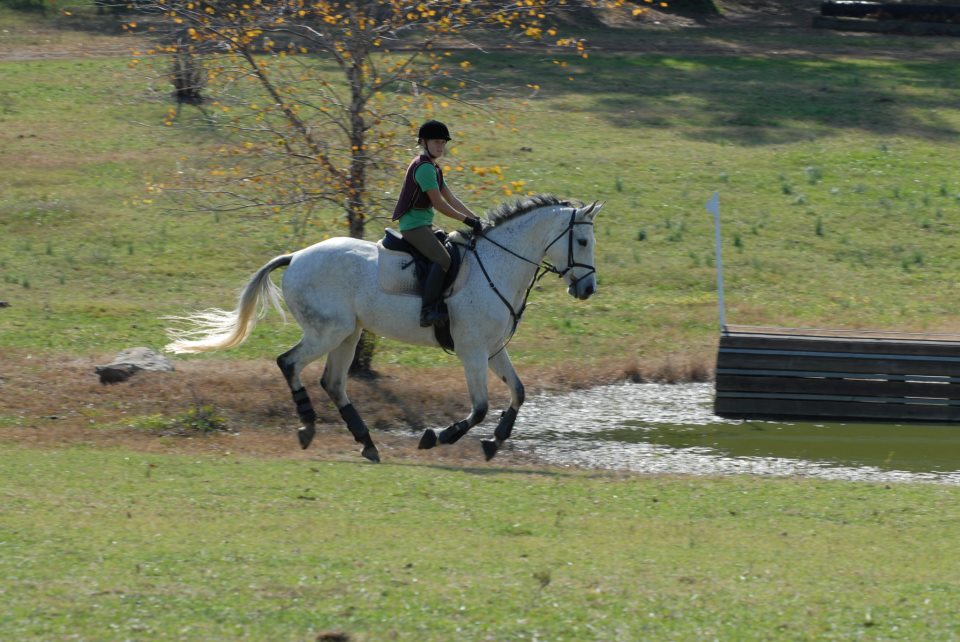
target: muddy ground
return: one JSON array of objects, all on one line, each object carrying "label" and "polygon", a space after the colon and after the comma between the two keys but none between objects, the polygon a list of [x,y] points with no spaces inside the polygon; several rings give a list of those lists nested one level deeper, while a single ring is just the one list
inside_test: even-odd
[{"label": "muddy ground", "polygon": [[[110,361],[110,357],[61,359],[55,355],[35,355],[8,351],[0,357],[0,442],[53,447],[64,444],[82,444],[169,453],[206,452],[294,458],[340,458],[360,461],[359,448],[341,422],[339,414],[318,384],[322,368],[313,364],[303,375],[318,414],[318,434],[309,450],[302,452],[297,442],[298,421],[287,385],[271,359],[252,361],[221,359],[175,360],[175,372],[139,372],[125,382],[102,385],[94,367]],[[500,411],[509,405],[509,394],[501,382],[490,379],[491,409],[487,419],[457,445],[419,452],[417,445],[424,428],[442,429],[469,413],[469,398],[460,368],[417,370],[389,367],[379,369],[376,379],[351,379],[347,393],[372,430],[384,461],[433,461],[439,464],[459,465],[483,462],[479,440],[491,437]],[[627,380],[675,381],[705,378],[710,373],[701,367],[671,363],[648,369],[625,363],[590,367],[575,364],[567,367],[539,368],[517,367],[529,394],[569,391]],[[530,464],[530,459],[506,447],[495,460],[501,465]]]}]

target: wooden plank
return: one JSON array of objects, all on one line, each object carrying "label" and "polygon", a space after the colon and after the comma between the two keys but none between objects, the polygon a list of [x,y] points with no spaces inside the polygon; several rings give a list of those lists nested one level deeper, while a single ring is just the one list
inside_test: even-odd
[{"label": "wooden plank", "polygon": [[878,373],[848,373],[837,370],[828,372],[822,371],[789,370],[773,369],[739,369],[717,368],[714,373],[718,376],[731,375],[740,376],[773,377],[832,379],[865,379],[887,381],[904,381],[918,383],[926,383],[955,384],[960,383],[960,377],[941,375],[892,374]]},{"label": "wooden plank", "polygon": [[722,335],[760,335],[783,336],[828,337],[848,339],[854,338],[865,339],[878,339],[898,341],[932,341],[960,343],[960,335],[943,333],[883,331],[855,329],[792,328],[788,327],[760,326],[728,325]]},{"label": "wooden plank", "polygon": [[732,354],[720,352],[718,356],[716,367],[726,369],[768,369],[881,374],[905,375],[909,374],[920,375],[952,376],[960,371],[960,363],[952,361],[921,361],[884,358],[863,359],[765,354]]},{"label": "wooden plank", "polygon": [[714,412],[719,416],[731,418],[778,418],[791,417],[795,418],[842,419],[868,419],[892,421],[923,421],[960,423],[960,406],[939,406],[873,403],[811,401],[767,399],[729,399],[718,397],[715,402]]},{"label": "wooden plank", "polygon": [[721,392],[716,393],[716,398],[733,399],[769,399],[781,401],[853,402],[872,404],[910,405],[953,406],[960,406],[960,401],[936,398],[889,397],[883,396],[860,396],[798,393],[790,392]]},{"label": "wooden plank", "polygon": [[834,353],[883,354],[917,356],[952,356],[960,359],[960,343],[921,341],[900,341],[869,339],[844,339],[813,337],[786,337],[727,335],[720,338],[719,351],[740,350],[772,350],[806,352],[810,351]]},{"label": "wooden plank", "polygon": [[871,397],[918,397],[960,400],[960,385],[873,380],[828,379],[810,378],[764,377],[729,375],[716,375],[716,390],[718,395],[724,392],[748,392],[793,393]]}]

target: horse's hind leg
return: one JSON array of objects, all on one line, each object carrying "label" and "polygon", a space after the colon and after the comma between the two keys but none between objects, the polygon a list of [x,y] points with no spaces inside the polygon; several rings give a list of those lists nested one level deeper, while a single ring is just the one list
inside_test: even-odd
[{"label": "horse's hind leg", "polygon": [[524,401],[525,394],[523,385],[515,371],[506,350],[502,350],[489,361],[490,368],[509,388],[511,395],[511,405],[502,413],[497,427],[494,433],[494,440],[485,440],[481,442],[485,457],[488,461],[494,457],[505,440],[509,438],[512,433],[513,426],[520,408]]},{"label": "horse's hind leg", "polygon": [[368,428],[356,410],[346,394],[346,384],[348,371],[354,355],[362,329],[357,328],[353,334],[348,337],[338,346],[329,353],[324,371],[321,380],[321,385],[337,407],[348,428],[357,442],[363,444],[362,456],[375,463],[380,461],[379,453],[370,435]]},{"label": "horse's hind leg", "polygon": [[301,380],[300,375],[305,366],[323,354],[311,349],[310,343],[305,336],[297,345],[277,358],[277,362],[289,386],[302,425],[298,432],[298,439],[302,448],[307,449],[315,435],[316,412]]},{"label": "horse's hind leg", "polygon": [[299,444],[305,449],[309,446],[315,434],[316,412],[301,379],[301,373],[307,365],[330,351],[340,343],[349,331],[334,332],[328,331],[318,333],[305,330],[304,335],[300,342],[290,350],[278,357],[277,362],[289,386],[302,425],[298,433]]}]

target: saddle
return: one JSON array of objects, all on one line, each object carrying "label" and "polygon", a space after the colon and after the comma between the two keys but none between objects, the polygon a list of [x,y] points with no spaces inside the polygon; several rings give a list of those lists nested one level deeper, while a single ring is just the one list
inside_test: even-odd
[{"label": "saddle", "polygon": [[[387,227],[384,237],[378,244],[381,250],[379,276],[381,289],[387,292],[420,296],[432,262],[413,246],[403,239],[400,233]],[[454,241],[443,230],[436,230],[435,234],[444,245],[451,257],[451,265],[445,276],[440,306],[446,311],[445,299],[453,293],[464,280],[458,280],[463,263],[462,244]],[[448,322],[434,326],[434,332],[438,342],[444,349],[452,351],[454,346]]]},{"label": "saddle", "polygon": [[[388,250],[407,253],[411,256],[417,281],[421,291],[426,279],[432,262],[411,244],[404,240],[401,234],[395,230],[387,228],[381,243],[384,248]],[[436,230],[434,234],[447,250],[451,258],[451,264],[444,281],[444,293],[451,288],[459,272],[462,261],[460,245],[451,241],[448,235],[442,230]]]}]

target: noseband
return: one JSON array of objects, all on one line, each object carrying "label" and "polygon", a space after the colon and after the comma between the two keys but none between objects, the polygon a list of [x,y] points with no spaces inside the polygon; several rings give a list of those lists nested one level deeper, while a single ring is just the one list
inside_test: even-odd
[{"label": "noseband", "polygon": [[[562,278],[575,267],[587,268],[587,272],[578,278],[572,276],[571,287],[575,287],[579,281],[596,272],[595,266],[574,261],[573,245],[574,241],[573,236],[575,225],[593,225],[593,221],[576,221],[577,209],[573,207],[569,222],[564,230],[548,244],[544,250],[544,254],[566,234],[568,238],[568,254],[566,267],[561,270],[544,259],[540,262],[532,261],[484,235],[474,235],[469,248],[473,253],[482,272],[487,280],[490,287],[507,308],[511,315],[513,322],[511,332],[501,348],[494,352],[490,359],[504,349],[516,330],[526,306],[529,295],[535,284],[549,272]],[[537,269],[532,280],[525,293],[522,304],[518,310],[514,310],[511,304],[498,289],[490,277],[479,255],[474,247],[479,239],[485,240],[524,262],[534,265]]]},{"label": "noseband", "polygon": [[596,272],[595,266],[574,261],[573,248],[574,239],[573,236],[574,227],[578,225],[593,225],[593,221],[575,221],[577,210],[575,209],[571,212],[571,217],[566,229],[563,231],[545,248],[544,253],[566,234],[568,237],[568,259],[566,268],[561,271],[547,261],[543,261],[545,273],[555,273],[558,277],[562,278],[575,267],[582,267],[589,270],[578,278],[572,276],[571,286],[575,286],[580,280]]}]

